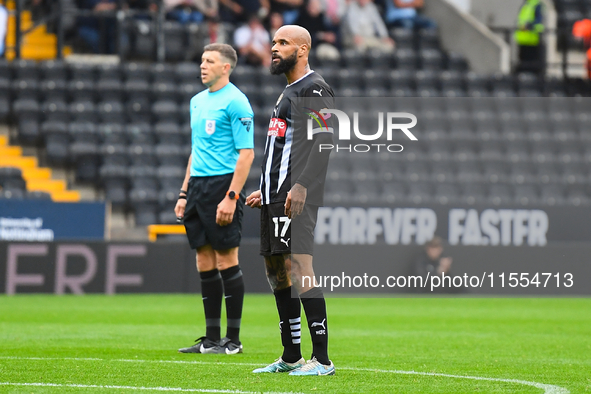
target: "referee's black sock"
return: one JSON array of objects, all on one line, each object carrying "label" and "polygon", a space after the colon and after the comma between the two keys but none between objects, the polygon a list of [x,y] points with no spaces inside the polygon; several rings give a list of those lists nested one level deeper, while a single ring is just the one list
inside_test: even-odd
[{"label": "referee's black sock", "polygon": [[319,362],[324,365],[329,365],[330,361],[328,355],[328,336],[327,323],[326,304],[321,288],[315,287],[300,295],[301,300],[307,319],[312,341],[313,347],[312,357],[316,357]]},{"label": "referee's black sock", "polygon": [[202,297],[204,308],[206,323],[206,337],[214,341],[220,341],[220,327],[222,303],[223,289],[222,279],[218,269],[208,271],[200,272],[202,292]]},{"label": "referee's black sock", "polygon": [[298,361],[302,358],[300,345],[301,343],[301,312],[300,301],[296,294],[292,295],[292,286],[288,288],[274,291],[275,297],[280,319],[280,327],[282,344],[284,349],[282,357],[283,361],[291,363]]},{"label": "referee's black sock", "polygon": [[237,265],[220,271],[222,277],[224,289],[227,318],[227,331],[226,335],[233,343],[240,344],[239,336],[244,295],[245,290],[242,272],[239,266]]}]

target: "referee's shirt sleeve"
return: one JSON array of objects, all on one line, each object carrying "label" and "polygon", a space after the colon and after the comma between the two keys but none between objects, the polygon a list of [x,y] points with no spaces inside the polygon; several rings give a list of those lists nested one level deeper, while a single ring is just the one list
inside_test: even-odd
[{"label": "referee's shirt sleeve", "polygon": [[254,149],[254,113],[246,96],[240,96],[233,99],[228,106],[228,111],[231,121],[234,145],[237,150],[244,149]]}]

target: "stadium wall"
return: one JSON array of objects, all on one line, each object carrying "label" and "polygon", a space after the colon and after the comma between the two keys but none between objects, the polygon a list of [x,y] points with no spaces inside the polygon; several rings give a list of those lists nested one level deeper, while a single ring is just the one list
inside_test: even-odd
[{"label": "stadium wall", "polygon": [[458,53],[466,57],[473,71],[480,73],[492,73],[500,71],[506,73],[510,71],[510,46],[490,31],[486,26],[471,15],[458,9],[455,5],[445,0],[433,0],[425,2],[424,11],[425,15],[436,20],[439,25],[442,43],[445,49]]},{"label": "stadium wall", "polygon": [[[0,293],[8,294],[27,293],[79,294],[94,293],[110,294],[131,293],[197,293],[200,289],[195,264],[195,254],[184,242],[163,242],[152,243],[68,242],[34,243],[18,243],[0,242]],[[542,247],[448,246],[444,252],[453,258],[452,269],[449,274],[451,285],[447,290],[454,293],[472,295],[567,296],[591,296],[591,245],[583,243],[564,243]],[[349,296],[380,295],[411,293],[437,294],[445,291],[440,287],[433,287],[433,279],[428,279],[419,287],[413,266],[423,247],[416,245],[316,245],[315,256],[316,275],[326,294],[344,294]],[[252,239],[243,241],[240,252],[240,261],[244,274],[246,290],[251,293],[270,293],[265,277],[263,262],[258,252],[258,240]],[[391,277],[401,279],[392,283]]]}]

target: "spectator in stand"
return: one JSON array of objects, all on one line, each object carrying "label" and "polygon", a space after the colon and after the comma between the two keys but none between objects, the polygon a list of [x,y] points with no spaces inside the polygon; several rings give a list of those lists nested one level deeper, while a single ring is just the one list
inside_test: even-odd
[{"label": "spectator in stand", "polygon": [[303,27],[309,31],[312,39],[312,49],[315,50],[317,57],[323,59],[332,59],[336,60],[340,58],[339,50],[340,44],[340,39],[337,29],[337,33],[327,26],[325,17],[320,0],[307,0],[306,8],[301,12],[296,24]]},{"label": "spectator in stand", "polygon": [[94,16],[83,16],[78,19],[78,34],[86,43],[94,53],[115,53],[116,29],[116,22],[114,12],[117,8],[117,0],[81,0],[80,5],[81,9],[94,11]]},{"label": "spectator in stand", "polygon": [[281,13],[276,12],[272,12],[269,16],[269,32],[271,37],[274,37],[275,33],[278,29],[284,25],[283,17]]},{"label": "spectator in stand", "polygon": [[586,52],[586,66],[588,78],[591,79],[591,19],[584,19],[574,23],[572,33],[576,40],[582,41],[584,49]]},{"label": "spectator in stand", "polygon": [[258,16],[254,15],[249,18],[248,24],[244,25],[236,30],[234,34],[234,41],[241,59],[251,65],[268,67],[271,63],[271,47],[269,34],[262,24]]},{"label": "spectator in stand", "polygon": [[320,0],[321,4],[322,11],[324,14],[325,20],[325,24],[330,30],[336,32],[340,37],[340,28],[341,22],[345,15],[347,10],[347,0]]},{"label": "spectator in stand", "polygon": [[182,24],[191,23],[202,23],[206,17],[214,18],[218,13],[217,4],[217,0],[164,0],[165,9],[167,13],[167,17],[171,19],[176,20]]},{"label": "spectator in stand", "polygon": [[425,17],[418,12],[424,5],[424,0],[386,0],[386,7],[385,20],[387,25],[393,27],[402,27],[412,29],[429,28],[436,28],[436,24],[432,19]]},{"label": "spectator in stand", "polygon": [[525,0],[518,14],[517,29],[514,34],[514,39],[518,46],[519,58],[519,63],[515,72],[529,72],[536,73],[543,75],[545,71],[545,46],[542,34],[544,30],[543,17],[543,8],[541,0]]},{"label": "spectator in stand", "polygon": [[294,24],[298,18],[301,10],[304,5],[304,0],[271,0],[270,6],[271,4],[270,12],[277,12],[282,15],[284,24],[289,25]]},{"label": "spectator in stand", "polygon": [[368,49],[377,49],[386,52],[393,52],[395,47],[394,41],[388,36],[388,32],[385,24],[376,6],[372,0],[355,0],[350,3],[346,15],[346,27],[351,36],[349,46],[360,51],[364,51]]},{"label": "spectator in stand", "polygon": [[268,16],[270,9],[270,4],[269,0],[220,0],[220,17],[223,22],[235,24],[248,22],[249,15],[257,15],[262,20]]},{"label": "spectator in stand", "polygon": [[8,20],[8,13],[6,8],[4,7],[3,0],[0,0],[0,57],[4,57],[5,47],[5,40],[7,28]]},{"label": "spectator in stand", "polygon": [[156,13],[158,10],[158,6],[155,0],[127,0],[127,6],[131,9],[135,11],[142,11],[146,14],[136,15],[135,18],[138,19],[151,20],[149,13]]}]

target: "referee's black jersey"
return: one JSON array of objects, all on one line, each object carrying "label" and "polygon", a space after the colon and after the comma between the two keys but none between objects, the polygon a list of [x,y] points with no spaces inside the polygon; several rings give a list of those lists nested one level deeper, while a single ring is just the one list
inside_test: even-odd
[{"label": "referee's black jersey", "polygon": [[[314,134],[314,139],[308,140],[306,122],[301,120],[306,118],[306,109],[294,105],[294,110],[299,112],[292,114],[292,101],[299,97],[311,97],[316,111],[326,108],[330,109],[334,108],[334,94],[331,88],[317,72],[312,71],[299,80],[287,86],[279,97],[275,106],[268,129],[260,185],[262,197],[261,204],[267,204],[286,201],[288,191],[297,182],[307,163],[318,135]],[[319,206],[323,204],[324,185],[326,176],[327,167],[317,169],[316,177],[308,183],[306,203]],[[321,153],[328,156],[330,151]],[[327,122],[333,121],[327,116]]]}]

